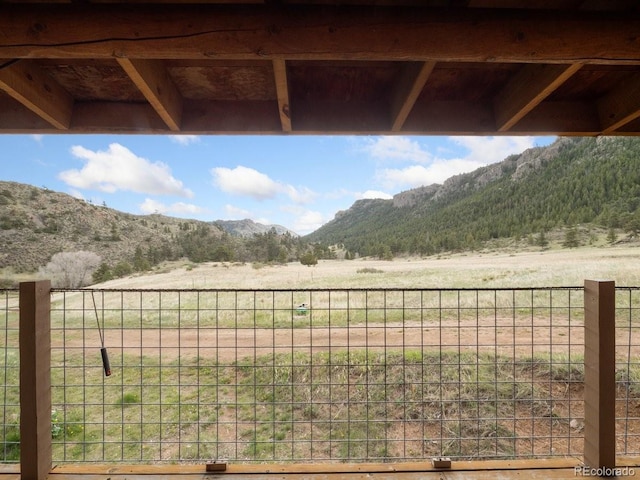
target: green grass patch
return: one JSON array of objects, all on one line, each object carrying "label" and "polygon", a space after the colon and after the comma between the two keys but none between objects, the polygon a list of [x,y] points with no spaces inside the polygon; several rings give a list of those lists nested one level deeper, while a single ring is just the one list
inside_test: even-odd
[{"label": "green grass patch", "polygon": [[[174,359],[160,363],[159,358],[112,354],[112,377],[104,378],[99,361],[85,366],[82,353],[67,353],[64,358],[54,358],[52,430],[55,462],[103,461],[108,462],[193,461],[224,457],[237,462],[292,461],[309,458],[335,461],[392,461],[404,457],[406,444],[417,445],[413,451],[417,460],[426,454],[424,445],[435,445],[428,452],[459,458],[511,458],[517,455],[517,442],[523,440],[513,426],[521,411],[567,427],[562,404],[567,400],[557,394],[570,386],[580,388],[584,379],[583,357],[541,354],[520,358],[454,350],[360,350],[308,353],[297,352],[266,355],[225,364],[203,357]],[[637,399],[640,369],[633,365],[630,371],[618,371],[619,384],[630,385],[628,395]],[[4,443],[5,461],[15,458],[17,427],[5,427]]]}]

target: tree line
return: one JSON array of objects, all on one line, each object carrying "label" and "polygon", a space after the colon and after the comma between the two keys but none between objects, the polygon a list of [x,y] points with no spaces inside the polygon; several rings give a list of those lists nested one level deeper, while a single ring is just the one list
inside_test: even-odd
[{"label": "tree line", "polygon": [[437,199],[430,199],[411,207],[395,207],[390,199],[370,201],[361,207],[351,209],[307,238],[312,241],[343,245],[352,254],[383,257],[406,253],[410,254],[431,255],[446,251],[473,250],[489,240],[503,238],[534,238],[559,228],[571,228],[581,224],[594,224],[610,230],[610,238],[620,231],[636,237],[640,231],[640,140],[629,138],[602,139],[582,138],[578,139],[563,139],[554,157],[539,161],[540,165],[528,174],[520,177],[513,175],[514,170],[505,168],[501,176],[481,187],[472,186],[478,174],[468,174],[464,181],[472,188],[458,188]]}]

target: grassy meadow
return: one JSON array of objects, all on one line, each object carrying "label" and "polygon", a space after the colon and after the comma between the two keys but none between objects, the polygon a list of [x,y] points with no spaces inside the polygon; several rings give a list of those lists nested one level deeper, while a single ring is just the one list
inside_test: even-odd
[{"label": "grassy meadow", "polygon": [[[57,293],[52,297],[53,391],[52,431],[55,462],[200,462],[225,458],[233,462],[308,461],[408,461],[444,455],[454,458],[519,458],[581,455],[583,374],[581,293],[569,297],[543,298],[539,307],[513,295],[453,294],[432,299],[409,293],[379,297],[362,294],[291,292],[257,294],[251,292],[207,293],[187,292],[97,293],[98,314],[111,355],[113,377],[103,378],[99,354],[99,342],[91,296],[81,292]],[[490,252],[386,261],[368,259],[322,261],[316,266],[173,262],[148,274],[113,280],[93,287],[100,289],[308,289],[580,287],[586,278],[614,280],[618,286],[640,286],[640,247],[619,246],[506,253]],[[5,462],[18,460],[17,349],[9,347],[17,340],[15,298],[9,294],[0,308],[0,322],[7,326],[0,365],[5,387],[0,392],[5,405],[0,423],[4,436],[0,454]],[[637,402],[640,397],[640,367],[634,363],[617,371],[627,388],[620,394]],[[313,313],[299,315],[295,306],[312,298]],[[640,432],[638,418],[618,429],[628,433]],[[627,418],[623,404],[619,416]]]},{"label": "grassy meadow", "polygon": [[391,261],[372,259],[342,260],[321,260],[314,268],[295,263],[277,265],[222,263],[195,264],[187,262],[175,262],[158,267],[153,273],[113,280],[97,286],[97,288],[171,288],[202,289],[235,288],[257,289],[356,288],[472,288],[582,286],[585,279],[598,279],[615,280],[618,286],[640,286],[640,245],[632,246],[607,246],[506,253],[495,251],[447,255],[422,258],[398,258]]}]

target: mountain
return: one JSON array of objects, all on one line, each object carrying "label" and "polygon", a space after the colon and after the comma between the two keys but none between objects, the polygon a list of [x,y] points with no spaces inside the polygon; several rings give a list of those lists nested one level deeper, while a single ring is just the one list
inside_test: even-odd
[{"label": "mountain", "polygon": [[175,238],[187,228],[206,228],[214,237],[221,238],[225,234],[218,226],[196,221],[178,219],[155,214],[143,216],[128,214],[103,206],[92,204],[63,193],[19,183],[0,181],[0,268],[10,267],[17,272],[30,272],[46,264],[54,253],[65,251],[93,251],[112,264],[133,259],[137,248],[143,247],[145,253],[151,251],[168,259],[178,254]]},{"label": "mountain", "polygon": [[218,220],[213,222],[231,235],[242,237],[250,237],[256,234],[264,234],[273,229],[279,235],[289,234],[297,238],[297,234],[280,225],[265,225],[249,219],[242,220]]},{"label": "mountain", "polygon": [[432,254],[444,251],[473,249],[489,240],[508,237],[523,238],[539,235],[554,229],[592,223],[611,229],[624,229],[635,235],[640,226],[640,139],[619,137],[561,138],[547,147],[537,147],[507,158],[501,162],[450,178],[441,185],[429,185],[397,194],[390,200],[358,200],[348,210],[337,213],[333,220],[304,238],[309,241],[330,245],[343,245],[350,253],[362,255],[391,255],[401,253]]},{"label": "mountain", "polygon": [[[0,270],[8,268],[15,273],[33,272],[46,265],[55,253],[89,251],[98,254],[106,265],[102,271],[117,276],[147,269],[164,260],[173,260],[184,257],[194,262],[213,261],[282,261],[296,258],[305,248],[296,235],[279,226],[274,227],[256,224],[250,221],[234,222],[210,222],[180,219],[161,215],[134,215],[84,201],[63,193],[14,182],[0,181]],[[249,235],[249,228],[253,233],[245,238],[235,237],[226,231],[234,224],[237,231]]]}]

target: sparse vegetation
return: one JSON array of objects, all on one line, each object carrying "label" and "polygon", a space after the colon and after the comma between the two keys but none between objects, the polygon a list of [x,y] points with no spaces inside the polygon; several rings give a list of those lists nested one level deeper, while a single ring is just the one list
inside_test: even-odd
[{"label": "sparse vegetation", "polygon": [[384,271],[380,269],[368,267],[364,267],[366,268],[361,268],[357,270],[357,273],[362,274],[379,274],[384,273]]},{"label": "sparse vegetation", "polygon": [[303,265],[308,266],[312,266],[317,265],[318,261],[317,257],[315,256],[313,252],[307,252],[301,256],[300,259],[300,263]]},{"label": "sparse vegetation", "polygon": [[93,252],[83,251],[76,252],[61,252],[53,255],[50,262],[40,270],[40,275],[51,280],[53,286],[59,288],[78,288],[87,285],[93,274],[100,264],[101,258]]}]

